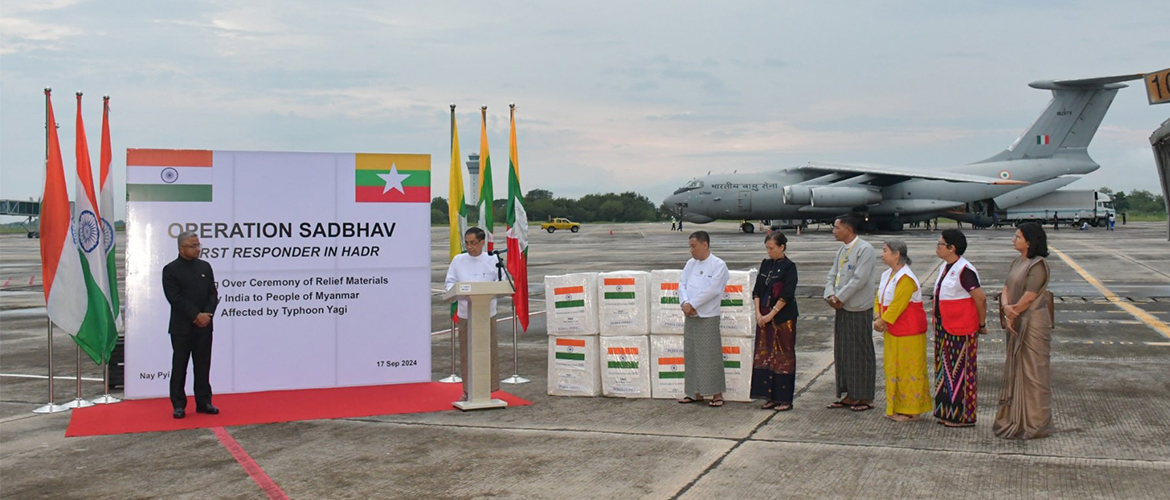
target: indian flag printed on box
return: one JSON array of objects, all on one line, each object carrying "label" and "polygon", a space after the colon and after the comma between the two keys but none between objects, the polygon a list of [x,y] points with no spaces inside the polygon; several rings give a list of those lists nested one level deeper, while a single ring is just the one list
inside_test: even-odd
[{"label": "indian flag printed on box", "polygon": [[725,369],[737,369],[741,368],[740,353],[741,355],[741,348],[737,346],[725,346],[722,347],[722,351]]},{"label": "indian flag printed on box", "polygon": [[567,287],[560,287],[554,288],[554,301],[555,309],[559,312],[579,312],[584,310],[585,304],[584,296],[585,290],[583,286],[571,286]]},{"label": "indian flag printed on box", "polygon": [[612,370],[617,369],[622,369],[635,370],[639,367],[638,363],[639,349],[636,347],[609,347],[607,350],[607,367]]},{"label": "indian flag printed on box", "polygon": [[683,357],[661,357],[657,359],[658,367],[658,379],[681,379],[685,378],[685,361]]},{"label": "indian flag printed on box", "polygon": [[610,303],[632,303],[636,300],[635,287],[636,282],[635,278],[603,278],[603,299]]},{"label": "indian flag printed on box", "polygon": [[679,282],[663,282],[661,286],[662,295],[661,293],[660,303],[664,305],[675,304],[679,304]]},{"label": "indian flag printed on box", "polygon": [[584,340],[567,338],[555,338],[555,357],[557,368],[581,369],[585,369],[585,348],[586,344]]},{"label": "indian flag printed on box", "polygon": [[134,202],[213,202],[214,169],[213,164],[213,152],[208,150],[127,149],[127,166],[126,189],[127,200]]},{"label": "indian flag printed on box", "polygon": [[744,304],[743,295],[743,285],[726,285],[721,302],[721,307],[733,307],[742,308]]},{"label": "indian flag printed on box", "polygon": [[360,153],[355,155],[355,202],[412,203],[430,203],[430,156],[417,154],[364,154]]}]

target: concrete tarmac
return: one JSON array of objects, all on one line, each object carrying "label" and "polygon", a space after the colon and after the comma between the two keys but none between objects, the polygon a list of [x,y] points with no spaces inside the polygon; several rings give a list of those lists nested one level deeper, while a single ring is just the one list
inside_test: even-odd
[{"label": "concrete tarmac", "polygon": [[[688,498],[1025,498],[1160,499],[1170,497],[1170,340],[1170,266],[1164,223],[1131,223],[1110,231],[1049,230],[1051,288],[1057,299],[1051,363],[1056,434],[1036,441],[1009,441],[996,438],[990,430],[1002,378],[1005,336],[993,319],[979,345],[979,422],[975,428],[947,429],[927,418],[907,424],[885,420],[881,371],[876,411],[825,410],[834,397],[831,309],[819,298],[837,244],[825,227],[790,236],[788,252],[800,272],[797,395],[793,412],[762,411],[756,403],[728,403],[722,408],[677,404],[670,400],[547,397],[547,341],[543,315],[536,314],[518,346],[518,372],[533,382],[503,389],[534,402],[532,406],[468,413],[446,412],[232,427],[226,430],[288,498]],[[31,410],[47,401],[46,326],[37,241],[0,235],[0,417],[0,498],[268,498],[209,429],[64,439],[69,414],[33,415]],[[712,250],[734,270],[757,266],[765,256],[762,234],[742,234],[732,223],[689,225],[680,233],[660,224],[586,224],[579,234],[532,232],[529,258],[533,313],[544,310],[543,276],[570,272],[680,268],[688,257],[687,233],[701,228],[712,233]],[[967,230],[969,259],[979,268],[986,291],[999,291],[1012,258],[1011,229]],[[902,233],[862,236],[878,247],[888,237],[907,241],[916,271],[929,289],[934,280],[936,232],[910,228]],[[66,334],[54,337],[57,402],[73,398],[75,349]],[[447,261],[446,228],[432,229],[432,290],[441,289]],[[433,379],[450,372],[450,338],[442,333],[432,336]],[[512,372],[510,320],[500,321],[501,378]],[[83,392],[88,399],[101,393],[99,368],[83,360]],[[432,292],[432,331],[448,329],[447,307]],[[505,300],[499,317],[511,317]],[[876,352],[881,356],[881,336],[875,335]]]}]

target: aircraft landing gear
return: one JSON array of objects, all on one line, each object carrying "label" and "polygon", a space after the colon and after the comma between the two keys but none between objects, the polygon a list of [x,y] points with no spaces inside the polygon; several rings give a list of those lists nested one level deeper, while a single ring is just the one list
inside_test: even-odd
[{"label": "aircraft landing gear", "polygon": [[745,233],[752,234],[755,230],[755,225],[750,222],[743,222],[741,225],[741,230]]}]

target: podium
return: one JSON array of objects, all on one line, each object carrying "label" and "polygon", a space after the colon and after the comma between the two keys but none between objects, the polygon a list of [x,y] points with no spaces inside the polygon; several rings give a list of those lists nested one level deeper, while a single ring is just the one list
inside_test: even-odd
[{"label": "podium", "polygon": [[490,302],[496,295],[511,295],[514,291],[512,286],[506,281],[494,281],[490,282],[460,282],[455,284],[452,289],[441,297],[448,302],[462,298],[469,298],[468,355],[467,377],[464,382],[468,388],[468,400],[452,402],[455,407],[465,411],[472,410],[507,407],[506,401],[491,398],[491,378],[499,375],[490,373],[492,346],[488,345],[490,341]]}]

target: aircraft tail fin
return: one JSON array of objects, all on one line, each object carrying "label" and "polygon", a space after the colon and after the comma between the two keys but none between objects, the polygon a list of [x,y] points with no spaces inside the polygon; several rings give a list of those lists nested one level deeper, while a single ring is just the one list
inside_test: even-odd
[{"label": "aircraft tail fin", "polygon": [[1029,83],[1030,87],[1052,91],[1053,97],[1041,114],[1009,148],[983,162],[1052,157],[1059,152],[1076,151],[1084,152],[1093,138],[1118,90],[1128,86],[1120,82],[1141,79],[1143,74],[1136,74],[1074,80],[1046,80]]}]

